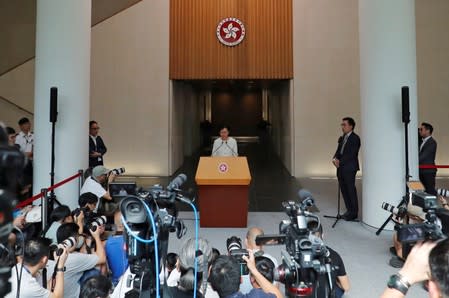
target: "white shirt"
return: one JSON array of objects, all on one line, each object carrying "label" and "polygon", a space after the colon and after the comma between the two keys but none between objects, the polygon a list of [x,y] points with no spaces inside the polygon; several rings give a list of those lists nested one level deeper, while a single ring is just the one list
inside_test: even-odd
[{"label": "white shirt", "polygon": [[432,136],[429,136],[425,138],[424,137],[420,146],[420,151],[421,151],[424,145],[431,137]]},{"label": "white shirt", "polygon": [[214,142],[212,152],[212,156],[238,156],[238,154],[237,143],[235,139],[231,137],[227,137],[229,138],[225,141],[220,138],[216,139]]},{"label": "white shirt", "polygon": [[52,240],[52,244],[57,244],[57,235],[56,237],[57,230],[61,225],[62,224],[56,221],[52,223],[50,227],[45,234],[45,237],[50,239]]},{"label": "white shirt", "polygon": [[97,211],[101,198],[108,192],[101,186],[102,185],[91,177],[93,176],[89,176],[85,181],[81,189],[80,194],[84,194],[85,193],[90,192],[94,194],[98,197],[98,201],[94,211],[95,212]]},{"label": "white shirt", "polygon": [[34,135],[30,132],[27,133],[29,134],[26,134],[22,131],[20,131],[16,137],[16,139],[15,143],[19,145],[22,152],[31,152],[33,151],[34,139]]},{"label": "white shirt", "polygon": [[80,286],[79,281],[84,272],[85,271],[94,268],[98,262],[98,256],[94,254],[86,254],[75,252],[69,254],[65,263],[66,271],[64,274],[64,298],[71,298],[69,297],[78,298],[80,291]]},{"label": "white shirt", "polygon": [[11,287],[12,291],[4,297],[7,298],[16,298],[17,294],[17,276],[21,274],[20,291],[20,298],[41,298],[50,296],[50,291],[42,287],[39,283],[36,278],[31,275],[25,267],[22,268],[22,264],[18,264],[12,268],[11,273],[11,279],[10,277]]}]

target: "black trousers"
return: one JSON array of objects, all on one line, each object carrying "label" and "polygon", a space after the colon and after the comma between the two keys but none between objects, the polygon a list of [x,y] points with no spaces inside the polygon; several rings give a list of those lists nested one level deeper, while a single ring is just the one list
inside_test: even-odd
[{"label": "black trousers", "polygon": [[435,187],[436,172],[428,172],[420,171],[419,173],[419,177],[421,182],[424,186],[425,188],[425,192],[429,194],[436,195],[437,195],[437,193]]},{"label": "black trousers", "polygon": [[339,181],[340,188],[349,217],[350,216],[358,217],[358,202],[357,191],[355,185],[355,179],[357,171],[350,170],[346,170],[339,168],[337,172],[338,181]]}]

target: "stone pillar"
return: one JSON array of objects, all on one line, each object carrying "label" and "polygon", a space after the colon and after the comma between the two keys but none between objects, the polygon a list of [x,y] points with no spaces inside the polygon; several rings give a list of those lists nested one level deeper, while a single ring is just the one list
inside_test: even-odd
[{"label": "stone pillar", "polygon": [[[90,86],[91,0],[38,0],[37,5],[35,84],[35,120],[34,177],[33,187],[36,194],[41,188],[50,186],[51,152],[51,124],[49,120],[50,88],[54,86],[58,88],[58,117],[56,125],[55,160],[55,183],[77,173],[78,169],[85,169],[88,165],[88,131]],[[58,200],[72,208],[77,207],[78,195],[78,184],[76,180],[57,189],[56,193]]]},{"label": "stone pillar", "polygon": [[409,151],[410,173],[414,179],[418,179],[417,114],[416,38],[415,29],[415,1],[411,0],[359,0],[360,77],[363,167],[363,222],[378,228],[385,220],[389,214],[381,209],[381,203],[385,201],[396,205],[401,201],[401,197],[405,194],[405,167],[404,128],[401,115],[401,86],[410,86],[410,103],[411,121],[409,125]]}]

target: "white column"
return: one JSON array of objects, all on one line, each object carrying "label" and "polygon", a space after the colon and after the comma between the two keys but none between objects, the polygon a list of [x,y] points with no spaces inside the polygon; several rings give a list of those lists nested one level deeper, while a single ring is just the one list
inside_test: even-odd
[{"label": "white column", "polygon": [[389,214],[380,208],[383,201],[398,204],[405,192],[405,174],[404,129],[401,114],[401,86],[410,86],[410,102],[411,122],[409,126],[409,148],[410,174],[418,180],[417,118],[416,48],[415,21],[415,0],[359,0],[360,78],[362,129],[363,172],[363,222],[378,228],[386,219]]},{"label": "white column", "polygon": [[[91,0],[38,0],[37,6],[35,85],[35,125],[34,168],[34,180],[33,187],[36,194],[41,188],[50,186],[51,150],[51,125],[49,118],[50,89],[53,85],[58,88],[58,117],[56,125],[55,168],[55,183],[77,173],[78,169],[85,169],[88,165],[88,139],[90,68],[91,5]],[[56,193],[58,200],[72,208],[77,207],[78,195],[78,184],[76,180],[57,189]]]}]

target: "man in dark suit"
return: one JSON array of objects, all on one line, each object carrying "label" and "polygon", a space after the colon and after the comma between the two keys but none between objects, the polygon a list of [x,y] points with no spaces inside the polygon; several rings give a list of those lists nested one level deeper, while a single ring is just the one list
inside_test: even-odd
[{"label": "man in dark suit", "polygon": [[108,151],[102,139],[98,134],[100,128],[99,127],[97,121],[90,121],[89,124],[89,169],[99,165],[104,165],[103,155]]},{"label": "man in dark suit", "polygon": [[[435,159],[437,147],[437,142],[433,139],[432,135],[433,131],[433,127],[431,124],[423,122],[420,128],[420,134],[422,141],[419,147],[419,165],[435,165]],[[420,180],[424,186],[426,192],[433,195],[437,195],[435,187],[435,179],[437,170],[435,167],[430,169],[419,169],[419,176]]]},{"label": "man in dark suit", "polygon": [[341,127],[344,135],[339,138],[337,148],[332,161],[337,169],[337,175],[342,195],[346,206],[347,212],[342,216],[345,220],[350,221],[356,219],[358,215],[358,202],[357,191],[355,185],[355,180],[356,174],[359,169],[358,153],[361,145],[359,136],[354,133],[355,122],[353,118],[346,117],[342,119]]}]

